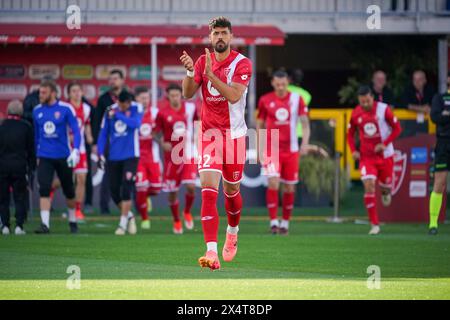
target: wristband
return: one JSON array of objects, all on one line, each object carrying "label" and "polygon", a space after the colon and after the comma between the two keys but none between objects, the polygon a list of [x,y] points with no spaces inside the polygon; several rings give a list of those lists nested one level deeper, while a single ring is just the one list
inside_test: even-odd
[{"label": "wristband", "polygon": [[194,71],[187,70],[187,76],[191,78],[193,78],[195,73]]}]

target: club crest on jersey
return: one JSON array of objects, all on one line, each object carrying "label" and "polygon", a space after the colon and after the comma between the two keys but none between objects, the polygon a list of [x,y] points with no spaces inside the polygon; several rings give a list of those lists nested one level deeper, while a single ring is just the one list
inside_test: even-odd
[{"label": "club crest on jersey", "polygon": [[289,111],[285,108],[280,108],[275,112],[275,116],[277,120],[281,122],[285,122],[288,119],[289,115]]},{"label": "club crest on jersey", "polygon": [[152,128],[150,124],[145,123],[143,124],[142,124],[139,131],[140,131],[141,136],[146,137],[150,136],[152,131]]},{"label": "club crest on jersey", "polygon": [[408,158],[406,153],[402,153],[400,150],[395,150],[394,157],[393,177],[392,178],[392,195],[395,195],[399,190],[403,182],[405,175],[407,164],[407,158]]},{"label": "club crest on jersey", "polygon": [[233,174],[233,178],[234,180],[238,180],[240,176],[240,171],[234,171]]},{"label": "club crest on jersey", "polygon": [[127,127],[126,125],[123,121],[119,120],[115,122],[114,127],[115,131],[120,134],[122,134],[126,131]]},{"label": "club crest on jersey", "polygon": [[207,86],[208,91],[212,96],[216,96],[220,95],[219,91],[215,88],[214,87],[211,82],[212,81],[208,81]]},{"label": "club crest on jersey", "polygon": [[228,68],[224,68],[224,73],[227,78],[229,74],[231,70],[231,69],[229,66]]},{"label": "club crest on jersey", "polygon": [[363,128],[366,135],[370,137],[374,136],[377,132],[377,128],[375,124],[370,122],[368,123],[366,123]]},{"label": "club crest on jersey", "polygon": [[56,111],[54,114],[55,119],[59,119],[61,114],[60,113],[59,111]]}]

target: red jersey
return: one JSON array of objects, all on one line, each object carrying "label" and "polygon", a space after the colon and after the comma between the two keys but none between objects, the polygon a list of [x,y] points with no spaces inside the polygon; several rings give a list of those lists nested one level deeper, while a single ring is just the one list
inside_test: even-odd
[{"label": "red jersey", "polygon": [[[245,121],[245,111],[247,88],[239,101],[233,104],[220,94],[218,90],[212,86],[211,82],[204,73],[206,56],[202,55],[195,63],[195,74],[194,79],[197,84],[201,85],[203,98],[201,112],[202,128],[202,132],[211,129],[219,129],[224,134],[229,130],[233,139],[246,135],[247,127]],[[227,58],[219,63],[216,59],[214,52],[211,52],[212,69],[214,73],[220,80],[229,85],[232,83],[239,83],[248,86],[252,72],[252,64],[250,60],[243,55],[233,50],[232,50]]]},{"label": "red jersey", "polygon": [[[360,142],[360,148],[361,160],[370,159],[383,159],[388,158],[394,155],[394,148],[392,142],[401,134],[401,128],[397,119],[387,104],[375,101],[372,109],[368,111],[364,110],[361,106],[357,106],[352,112],[347,134],[347,141],[352,152],[356,151],[354,136],[356,130],[358,130]],[[375,153],[375,145],[382,143],[386,146],[384,153]]]},{"label": "red jersey", "polygon": [[197,120],[196,107],[194,103],[190,102],[183,102],[181,107],[177,110],[176,110],[169,105],[161,108],[156,117],[154,129],[157,132],[162,132],[164,141],[169,142],[174,146],[181,142],[186,142],[185,150],[189,153],[185,156],[192,158],[193,137],[194,131],[194,121]]},{"label": "red jersey", "polygon": [[297,152],[299,148],[297,136],[297,123],[300,116],[308,116],[308,108],[301,96],[295,93],[288,93],[285,97],[281,98],[276,95],[275,92],[270,92],[261,97],[258,104],[258,119],[264,121],[267,132],[267,146],[270,147],[271,143],[271,129],[279,129],[279,152]]},{"label": "red jersey", "polygon": [[158,145],[153,141],[152,134],[155,124],[155,119],[158,112],[158,108],[152,108],[148,107],[143,115],[142,122],[139,131],[140,159],[145,159],[146,162],[151,162],[151,163],[159,161],[159,152]]},{"label": "red jersey", "polygon": [[[90,117],[91,107],[87,104],[83,102],[82,102],[80,106],[76,107],[76,106],[70,103],[75,111],[75,115],[78,123],[78,126],[80,130],[80,135],[81,139],[80,144],[80,153],[86,153],[85,138],[85,126],[89,124],[90,124]],[[72,136],[71,132],[70,135]]]}]

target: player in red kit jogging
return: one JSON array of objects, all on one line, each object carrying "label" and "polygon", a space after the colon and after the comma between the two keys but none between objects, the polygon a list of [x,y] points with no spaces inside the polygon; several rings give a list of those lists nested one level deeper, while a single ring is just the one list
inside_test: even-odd
[{"label": "player in red kit jogging", "polygon": [[203,99],[200,119],[202,123],[199,141],[199,170],[202,192],[201,220],[207,249],[205,255],[199,258],[199,264],[203,267],[208,267],[212,270],[220,268],[217,246],[219,219],[217,204],[218,188],[222,177],[228,223],[225,242],[222,252],[223,260],[232,261],[237,251],[237,244],[238,228],[242,207],[242,198],[240,192],[240,188],[245,160],[245,138],[247,127],[244,119],[247,89],[252,73],[252,65],[250,60],[241,54],[231,49],[230,44],[233,38],[231,24],[225,17],[219,17],[212,20],[209,24],[209,39],[214,50],[211,54],[208,48],[194,65],[192,58],[184,51],[180,59],[187,71],[187,76],[183,81],[183,96],[190,99],[201,86]]},{"label": "player in red kit jogging", "polygon": [[150,107],[150,97],[149,90],[145,87],[138,87],[135,91],[135,100],[144,107],[144,112],[142,121],[139,132],[140,157],[137,169],[136,178],[136,205],[142,219],[141,224],[141,229],[150,229],[151,226],[148,214],[148,201],[149,197],[159,194],[162,185],[161,176],[159,150],[157,143],[153,141],[152,134],[158,109]]},{"label": "player in red kit jogging", "polygon": [[170,84],[166,89],[169,105],[161,108],[156,117],[154,133],[162,132],[163,136],[162,140],[158,139],[164,151],[164,172],[163,191],[168,193],[168,199],[174,222],[173,231],[176,234],[183,234],[183,229],[179,212],[178,191],[182,183],[186,186],[184,215],[184,222],[185,226],[188,230],[192,230],[194,226],[191,210],[195,196],[195,183],[197,176],[197,169],[193,158],[194,154],[193,145],[194,123],[197,118],[196,107],[194,103],[182,101],[182,88],[176,84]]},{"label": "player in red kit jogging", "polygon": [[[268,187],[266,193],[266,201],[270,219],[270,226],[272,234],[288,235],[289,221],[293,210],[296,186],[298,182],[299,164],[300,153],[305,154],[309,142],[310,130],[307,105],[299,95],[288,91],[289,82],[287,73],[283,71],[278,71],[273,74],[271,83],[275,91],[262,96],[259,101],[257,127],[258,131],[264,127],[267,131],[267,140],[262,142],[263,151],[261,164],[263,169],[263,174],[268,177]],[[279,201],[278,197],[280,185],[282,185],[282,218],[280,226],[277,213]],[[303,134],[302,145],[299,146],[296,129],[298,121],[302,122]],[[278,141],[272,141],[274,130],[278,130]],[[263,136],[258,133],[258,137]]]},{"label": "player in red kit jogging", "polygon": [[80,131],[81,140],[80,147],[80,160],[74,168],[74,172],[76,180],[76,187],[75,191],[76,195],[76,216],[78,220],[84,220],[84,215],[81,208],[85,198],[86,180],[88,168],[86,148],[86,144],[92,144],[93,140],[90,122],[91,107],[82,101],[83,92],[80,83],[73,82],[68,85],[67,90],[70,104],[71,104],[75,111],[78,124]]},{"label": "player in red kit jogging", "polygon": [[[394,152],[393,141],[401,134],[401,128],[397,119],[388,105],[380,102],[376,102],[369,86],[361,86],[358,91],[358,96],[359,104],[352,112],[347,135],[347,140],[354,159],[360,161],[359,167],[365,191],[364,198],[364,203],[366,207],[371,225],[370,235],[380,234],[380,230],[376,205],[376,179],[381,188],[383,205],[389,206],[391,201],[391,190],[393,179],[393,160]],[[360,146],[359,151],[357,151],[354,137],[357,130],[358,131],[360,142]]]}]

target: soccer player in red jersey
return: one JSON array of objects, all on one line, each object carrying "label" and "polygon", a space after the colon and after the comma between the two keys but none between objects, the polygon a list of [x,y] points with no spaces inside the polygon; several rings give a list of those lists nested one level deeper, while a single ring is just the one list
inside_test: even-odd
[{"label": "soccer player in red jersey", "polygon": [[149,90],[145,87],[139,87],[135,89],[135,100],[143,106],[144,112],[141,126],[139,132],[140,159],[138,164],[136,178],[136,204],[142,220],[141,225],[141,229],[150,229],[151,226],[148,214],[148,205],[149,197],[159,194],[162,185],[160,163],[159,148],[157,143],[153,139],[152,134],[158,109],[150,106],[150,95]]},{"label": "soccer player in red jersey", "polygon": [[[397,119],[388,105],[384,103],[375,101],[370,87],[366,86],[361,86],[358,91],[358,96],[359,104],[352,112],[347,134],[347,140],[352,153],[353,158],[360,161],[359,165],[361,176],[365,190],[364,201],[368,214],[371,225],[369,234],[374,235],[379,234],[380,230],[375,198],[376,192],[376,179],[381,188],[383,205],[389,206],[391,201],[391,190],[393,178],[393,160],[394,152],[393,141],[401,134],[401,128]],[[354,138],[356,131],[358,131],[360,142],[359,152],[356,148],[355,139]]]},{"label": "soccer player in red jersey", "polygon": [[161,108],[157,114],[154,133],[162,132],[163,137],[162,141],[157,137],[164,151],[164,172],[163,191],[168,193],[168,199],[174,222],[173,231],[176,234],[182,234],[183,232],[179,211],[178,191],[182,183],[186,186],[184,217],[184,222],[185,226],[188,230],[192,230],[194,226],[191,210],[195,196],[195,183],[197,176],[197,170],[193,156],[194,156],[193,143],[194,123],[197,119],[196,107],[194,103],[190,102],[184,102],[182,99],[182,88],[176,84],[170,84],[166,89],[169,105]]},{"label": "soccer player in red jersey", "polygon": [[209,24],[209,39],[214,51],[210,52],[206,47],[205,52],[194,64],[192,58],[184,51],[180,59],[187,71],[187,75],[183,81],[183,94],[185,98],[191,98],[200,87],[202,91],[201,128],[199,143],[199,162],[198,166],[202,190],[201,220],[207,249],[205,255],[199,258],[199,264],[203,267],[208,267],[212,270],[221,268],[217,250],[217,244],[219,221],[217,202],[219,184],[222,177],[228,223],[225,242],[222,252],[223,260],[232,261],[237,251],[237,242],[238,228],[242,207],[242,198],[240,192],[240,183],[242,179],[246,153],[245,138],[247,128],[244,117],[247,91],[252,72],[252,65],[250,60],[241,54],[231,49],[230,44],[233,38],[231,22],[222,16],[214,19]]},{"label": "soccer player in red jersey", "polygon": [[[268,187],[266,193],[266,202],[269,213],[271,230],[273,234],[288,235],[289,222],[294,206],[295,190],[298,179],[300,153],[305,154],[309,143],[310,129],[307,105],[299,94],[288,92],[289,81],[287,72],[278,71],[273,74],[271,83],[275,91],[265,94],[260,98],[258,106],[258,117],[257,121],[258,137],[262,137],[259,130],[265,128],[267,132],[265,141],[262,145],[263,151],[261,162],[264,174],[268,176]],[[280,224],[278,218],[278,198],[280,183],[282,187],[282,219]],[[296,129],[298,121],[302,122],[303,134],[302,145],[299,146]],[[278,130],[278,141],[272,141],[274,130]],[[274,142],[278,148],[272,150]]]},{"label": "soccer player in red jersey", "polygon": [[91,107],[82,101],[83,92],[80,83],[73,82],[68,85],[67,90],[70,104],[71,104],[75,111],[78,124],[80,131],[81,140],[80,147],[80,160],[73,170],[76,178],[76,214],[77,220],[84,220],[84,215],[81,208],[84,201],[86,184],[86,178],[88,170],[86,147],[86,143],[91,144],[93,143],[92,130],[91,131],[90,119]]}]

